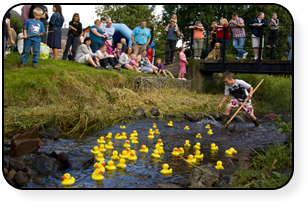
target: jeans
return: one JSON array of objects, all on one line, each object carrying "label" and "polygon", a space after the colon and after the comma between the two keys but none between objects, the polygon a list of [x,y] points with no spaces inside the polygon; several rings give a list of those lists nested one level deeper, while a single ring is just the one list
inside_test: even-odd
[{"label": "jeans", "polygon": [[95,52],[100,49],[100,46],[101,44],[97,42],[91,42],[91,43],[90,47],[93,53],[97,53]]},{"label": "jeans", "polygon": [[203,41],[205,40],[201,39],[195,39],[193,40],[194,46],[194,57],[201,57],[202,50],[203,46]]},{"label": "jeans", "polygon": [[[221,50],[220,48],[221,52],[221,59],[222,57],[223,42],[223,39],[217,39],[217,43],[218,41],[221,45]],[[224,55],[226,59],[226,49],[228,44],[230,40],[227,40],[226,38],[225,43],[225,48]]]},{"label": "jeans", "polygon": [[290,44],[291,50],[290,48],[288,60],[292,60],[292,38],[291,35],[288,39]]},{"label": "jeans", "polygon": [[68,52],[71,45],[72,45],[72,61],[76,60],[75,59],[76,54],[77,46],[79,42],[79,37],[73,36],[75,37],[68,36],[67,43],[66,41],[66,46],[65,50],[63,54],[62,60],[66,60],[67,58]]},{"label": "jeans", "polygon": [[26,64],[30,53],[31,44],[33,47],[33,59],[32,61],[33,65],[38,65],[38,61],[40,53],[40,42],[35,41],[28,39],[24,39],[24,46],[23,51],[20,57],[23,64]]},{"label": "jeans", "polygon": [[[165,52],[165,63],[168,63],[173,62],[175,50],[176,45],[177,41],[175,40],[167,40],[166,48],[164,49],[166,49]],[[171,49],[171,53],[170,51]]]},{"label": "jeans", "polygon": [[278,32],[278,30],[270,30],[268,39],[268,43],[266,44],[271,45],[273,45],[271,44],[276,45],[277,38]]},{"label": "jeans", "polygon": [[236,57],[240,59],[246,51],[244,51],[244,50],[245,38],[243,37],[241,38],[237,38],[239,39],[233,38],[233,45],[235,49],[236,47],[236,49],[238,52]]},{"label": "jeans", "polygon": [[101,67],[105,67],[109,65],[107,64],[110,63],[113,67],[114,69],[116,67],[115,60],[114,62],[113,58],[107,58],[99,60]]}]

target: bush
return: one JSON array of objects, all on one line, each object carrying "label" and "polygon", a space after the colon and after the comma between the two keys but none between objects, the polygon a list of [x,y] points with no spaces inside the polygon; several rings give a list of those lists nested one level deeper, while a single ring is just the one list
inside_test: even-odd
[{"label": "bush", "polygon": [[10,19],[11,24],[14,26],[14,29],[17,35],[22,32],[22,23],[20,19],[14,16],[13,15]]}]

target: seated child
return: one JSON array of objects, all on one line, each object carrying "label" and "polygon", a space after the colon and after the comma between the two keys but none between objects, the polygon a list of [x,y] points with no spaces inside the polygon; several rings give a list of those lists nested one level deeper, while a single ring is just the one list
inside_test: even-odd
[{"label": "seated child", "polygon": [[97,50],[97,57],[99,60],[101,66],[106,68],[108,70],[112,70],[109,68],[109,64],[111,64],[112,65],[114,69],[118,70],[122,70],[118,67],[117,67],[113,59],[114,58],[110,56],[107,52],[107,45],[103,44],[100,46],[100,50]]},{"label": "seated child", "polygon": [[167,76],[166,73],[168,73],[173,79],[174,77],[171,73],[170,71],[166,70],[161,62],[161,58],[157,58],[157,60],[155,66],[158,67],[158,72],[157,76],[158,74],[159,76],[162,71],[164,75]]},{"label": "seated child", "polygon": [[115,57],[115,58],[119,59],[119,58],[122,53],[122,44],[121,43],[117,43],[117,47],[115,48],[113,52]]},{"label": "seated child", "polygon": [[142,72],[140,71],[141,67],[139,67],[136,61],[136,55],[132,54],[131,55],[131,59],[129,63],[129,65],[133,67],[133,69],[137,72]]},{"label": "seated child", "polygon": [[122,46],[122,52],[126,52],[125,51],[127,47],[126,40],[125,38],[121,38],[121,41],[120,39]]}]

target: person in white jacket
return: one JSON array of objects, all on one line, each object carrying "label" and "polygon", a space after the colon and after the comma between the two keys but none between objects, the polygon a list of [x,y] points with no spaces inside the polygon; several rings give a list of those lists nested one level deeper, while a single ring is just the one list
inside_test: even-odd
[{"label": "person in white jacket", "polygon": [[93,66],[97,69],[101,70],[102,68],[100,65],[99,61],[96,56],[97,56],[97,54],[92,52],[91,48],[90,47],[92,40],[90,37],[86,37],[83,44],[80,45],[77,50],[75,58],[75,61],[79,63],[86,64],[90,63]]},{"label": "person in white jacket", "polygon": [[130,70],[134,70],[132,66],[129,65],[130,60],[131,56],[131,55],[133,52],[133,48],[130,46],[126,48],[125,52],[122,53],[119,59],[119,61],[120,65],[121,63],[120,68],[125,68]]}]

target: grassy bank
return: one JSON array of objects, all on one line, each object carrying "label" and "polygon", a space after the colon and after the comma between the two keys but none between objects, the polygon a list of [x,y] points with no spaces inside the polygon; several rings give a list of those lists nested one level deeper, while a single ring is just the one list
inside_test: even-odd
[{"label": "grassy bank", "polygon": [[[205,88],[206,94],[188,90],[180,90],[167,87],[161,91],[154,90],[150,92],[133,91],[132,79],[137,75],[148,76],[152,75],[138,73],[127,70],[118,71],[99,71],[94,68],[74,62],[58,60],[40,60],[38,69],[32,69],[30,56],[28,63],[29,67],[19,69],[20,57],[18,53],[8,55],[4,65],[4,131],[23,129],[29,130],[34,125],[40,123],[46,123],[58,126],[68,134],[110,126],[117,123],[125,123],[133,113],[133,109],[143,105],[147,111],[156,106],[164,116],[173,115],[179,115],[186,112],[217,112],[216,108],[223,96],[223,83],[219,82]],[[292,78],[276,77],[268,77],[271,79],[264,82],[265,86],[255,94],[254,105],[257,114],[265,114],[273,111],[277,113],[291,112],[292,99],[290,94],[289,103],[286,99],[292,91],[289,87],[292,83]],[[249,81],[254,87],[259,80],[259,75],[241,75],[242,79]],[[277,86],[283,84],[283,88],[277,94]],[[271,102],[277,100],[278,105]],[[282,98],[279,102],[277,98]]]}]

